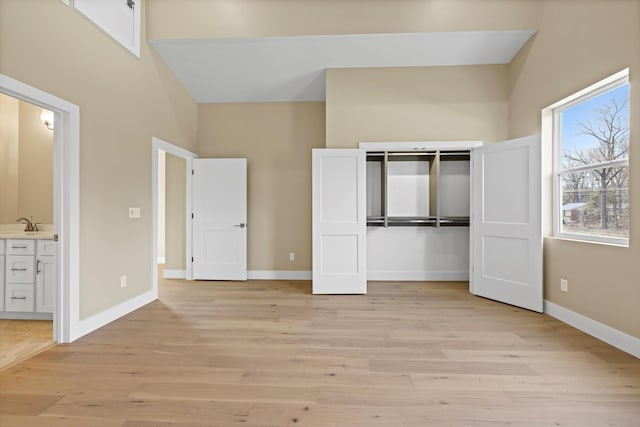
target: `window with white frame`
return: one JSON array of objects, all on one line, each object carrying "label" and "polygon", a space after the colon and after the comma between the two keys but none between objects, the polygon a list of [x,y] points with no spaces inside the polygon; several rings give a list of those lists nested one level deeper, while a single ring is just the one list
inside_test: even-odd
[{"label": "window with white frame", "polygon": [[624,70],[558,103],[553,106],[554,170],[554,232],[555,236],[587,241],[628,245],[629,231],[629,93],[628,70]]}]

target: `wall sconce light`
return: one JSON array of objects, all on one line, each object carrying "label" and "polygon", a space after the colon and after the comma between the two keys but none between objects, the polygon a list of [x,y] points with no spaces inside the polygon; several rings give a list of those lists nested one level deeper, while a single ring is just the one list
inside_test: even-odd
[{"label": "wall sconce light", "polygon": [[54,114],[53,112],[49,110],[43,109],[40,115],[40,119],[46,127],[50,130],[54,130]]}]

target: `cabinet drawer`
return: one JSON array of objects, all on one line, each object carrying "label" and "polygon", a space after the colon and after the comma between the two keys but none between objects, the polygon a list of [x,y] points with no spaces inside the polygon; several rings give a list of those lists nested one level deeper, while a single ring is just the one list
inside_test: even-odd
[{"label": "cabinet drawer", "polygon": [[30,255],[6,255],[6,283],[34,283],[34,257]]},{"label": "cabinet drawer", "polygon": [[30,312],[34,311],[34,284],[6,284],[5,311],[16,312]]},{"label": "cabinet drawer", "polygon": [[48,255],[52,256],[56,255],[56,244],[57,243],[52,240],[37,240],[37,254],[39,255],[48,256]]},{"label": "cabinet drawer", "polygon": [[0,239],[0,255],[4,255],[5,253],[5,241],[4,239]]},{"label": "cabinet drawer", "polygon": [[7,255],[35,255],[35,241],[31,239],[8,239],[6,242],[6,251]]}]

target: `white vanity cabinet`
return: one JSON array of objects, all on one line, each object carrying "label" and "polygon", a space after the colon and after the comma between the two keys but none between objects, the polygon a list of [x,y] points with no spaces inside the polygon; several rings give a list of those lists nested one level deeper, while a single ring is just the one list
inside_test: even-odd
[{"label": "white vanity cabinet", "polygon": [[57,276],[56,267],[56,246],[54,241],[49,239],[3,239],[0,245],[3,249],[0,259],[0,289],[4,298],[0,298],[0,318],[31,319],[49,319],[52,315]]},{"label": "white vanity cabinet", "polygon": [[52,313],[55,295],[55,284],[57,279],[56,256],[56,246],[54,240],[37,240],[37,246],[36,269],[36,311],[40,313]]},{"label": "white vanity cabinet", "polygon": [[35,261],[35,241],[24,239],[7,239],[6,244],[5,292],[5,311],[12,312],[33,312],[35,308],[34,301],[34,287],[35,277],[34,273]]},{"label": "white vanity cabinet", "polygon": [[[5,293],[5,253],[5,239],[0,239],[0,296],[3,296]],[[4,311],[4,298],[0,297],[0,311]]]}]

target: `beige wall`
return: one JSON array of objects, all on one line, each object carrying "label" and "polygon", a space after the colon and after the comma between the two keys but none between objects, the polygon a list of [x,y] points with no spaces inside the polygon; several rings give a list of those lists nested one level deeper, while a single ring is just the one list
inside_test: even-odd
[{"label": "beige wall", "polygon": [[[311,270],[311,148],[324,147],[325,104],[316,102],[301,103],[199,104],[197,153],[202,157],[247,157],[248,165],[248,270]],[[289,261],[289,252],[294,252],[297,258],[293,263]]]},{"label": "beige wall", "polygon": [[[80,317],[85,318],[123,302],[151,289],[151,137],[155,136],[188,149],[194,149],[197,111],[196,104],[159,57],[143,41],[140,60],[71,8],[60,1],[42,0],[19,1],[0,0],[0,72],[78,105],[80,112]],[[127,207],[141,207],[142,218],[135,220],[128,219]],[[128,275],[127,288],[120,288],[120,275]]]},{"label": "beige wall", "polygon": [[46,127],[40,119],[42,108],[26,102],[19,102],[19,117],[18,196],[18,217],[33,217],[34,223],[53,224],[53,132]]},{"label": "beige wall", "polygon": [[487,144],[507,138],[508,131],[508,65],[487,65],[482,66],[429,67],[365,69],[327,69],[326,122],[327,147],[357,147],[360,141],[391,141],[484,140]]},{"label": "beige wall", "polygon": [[165,269],[172,270],[186,270],[186,263],[186,160],[166,152],[165,172],[165,208],[165,256],[166,258]]},{"label": "beige wall", "polygon": [[49,224],[53,223],[53,132],[47,129],[40,120],[41,108],[29,103],[21,101],[0,93],[0,175],[0,224],[13,224],[19,216],[29,218],[38,223]]},{"label": "beige wall", "polygon": [[488,30],[531,29],[537,28],[538,10],[538,0],[315,0],[311,1],[291,0],[180,0],[152,0],[148,11],[149,23],[148,35],[150,40],[166,38],[252,37],[263,36],[337,34],[394,33],[436,31]]},{"label": "beige wall", "polygon": [[19,147],[18,143],[19,127],[19,100],[0,93],[0,224],[7,224],[12,223],[17,219],[18,205],[18,157]]},{"label": "beige wall", "polygon": [[[626,67],[630,67],[631,93],[630,108],[631,120],[630,199],[632,215],[630,221],[630,248],[625,248],[545,238],[545,298],[555,303],[636,337],[640,337],[640,287],[637,282],[640,275],[640,175],[640,154],[636,143],[640,135],[640,2],[633,0],[584,1],[564,0],[542,0],[540,31],[523,49],[512,62],[510,72],[511,99],[510,106],[510,136],[515,137],[541,132],[541,109]],[[569,279],[569,293],[560,292],[560,278]]]}]

